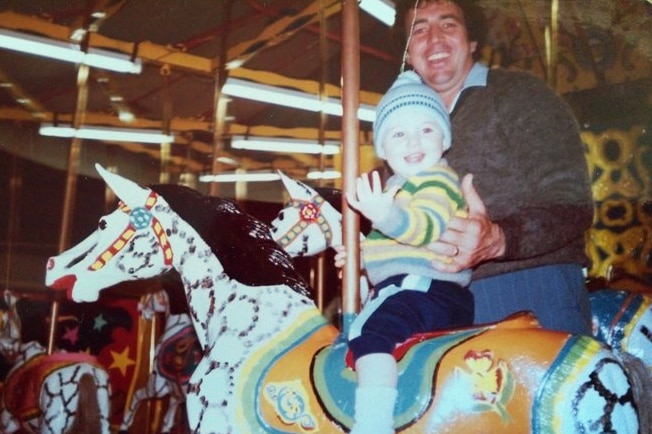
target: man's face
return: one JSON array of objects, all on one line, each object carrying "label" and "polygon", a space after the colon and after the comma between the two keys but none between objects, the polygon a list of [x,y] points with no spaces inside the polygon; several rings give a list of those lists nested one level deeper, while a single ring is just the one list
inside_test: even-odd
[{"label": "man's face", "polygon": [[414,9],[406,14],[406,29],[412,29],[408,50],[408,62],[424,80],[446,100],[446,96],[450,94],[456,94],[461,88],[468,72],[473,64],[472,54],[478,43],[469,41],[462,10],[455,4],[447,1],[434,1],[416,9],[416,19]]}]

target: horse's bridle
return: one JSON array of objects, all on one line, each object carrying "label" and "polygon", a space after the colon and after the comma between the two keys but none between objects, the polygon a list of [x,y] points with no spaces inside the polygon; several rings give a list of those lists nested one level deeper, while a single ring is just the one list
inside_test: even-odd
[{"label": "horse's bridle", "polygon": [[153,208],[156,203],[158,196],[155,192],[151,191],[147,199],[144,207],[137,207],[133,209],[121,202],[119,208],[121,211],[129,214],[129,224],[117,239],[103,252],[99,255],[93,263],[89,266],[89,270],[96,271],[104,267],[108,261],[112,259],[115,255],[125,247],[130,239],[140,230],[152,227],[160,245],[163,251],[165,264],[170,266],[172,263],[173,253],[166,233],[159,221],[155,218],[150,210]]},{"label": "horse's bridle", "polygon": [[312,224],[316,223],[319,227],[326,240],[327,245],[331,245],[333,235],[331,226],[321,213],[321,208],[325,201],[321,196],[317,195],[308,200],[294,199],[288,202],[288,206],[297,209],[299,213],[299,221],[289,228],[287,232],[277,240],[280,246],[284,248],[292,242]]}]

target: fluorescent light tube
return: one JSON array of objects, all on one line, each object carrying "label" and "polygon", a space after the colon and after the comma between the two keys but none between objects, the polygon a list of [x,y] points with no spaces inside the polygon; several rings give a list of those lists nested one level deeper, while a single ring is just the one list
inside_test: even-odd
[{"label": "fluorescent light tube", "polygon": [[275,181],[280,179],[280,175],[278,173],[268,172],[247,172],[245,173],[223,173],[212,175],[203,175],[199,177],[199,182],[243,182],[241,181],[250,182],[262,182]]},{"label": "fluorescent light tube", "polygon": [[43,123],[39,130],[40,135],[67,138],[76,138],[93,140],[131,142],[159,144],[164,143],[170,143],[174,142],[174,136],[164,134],[159,131],[142,129],[126,129],[106,127],[101,127],[85,126],[79,129],[75,129],[70,126],[58,126],[48,123]]},{"label": "fluorescent light tube", "polygon": [[307,179],[315,180],[322,179],[337,179],[341,178],[341,172],[334,170],[328,170],[324,171],[311,171],[307,173]]},{"label": "fluorescent light tube", "polygon": [[336,143],[328,143],[321,145],[315,142],[311,142],[292,139],[234,136],[231,140],[231,147],[234,149],[239,149],[260,151],[286,153],[296,153],[315,154],[334,155],[340,153],[340,146]]},{"label": "fluorescent light tube", "polygon": [[87,54],[83,52],[79,45],[64,42],[22,33],[4,29],[0,29],[0,47],[8,49],[74,63],[78,64],[82,63],[93,67],[120,72],[125,72],[137,74],[142,71],[142,63],[140,59],[132,59],[127,55],[94,48],[90,48]]},{"label": "fluorescent light tube", "polygon": [[361,0],[359,7],[374,17],[388,26],[392,26],[395,21],[395,6],[393,2],[388,0]]},{"label": "fluorescent light tube", "polygon": [[[342,116],[343,111],[340,99],[329,98],[323,102],[315,95],[289,89],[281,88],[250,81],[229,77],[223,87],[222,92],[226,95],[268,103],[309,111],[318,112],[322,111],[331,115]],[[375,107],[365,104],[361,104],[358,109],[357,118],[363,121],[373,122],[375,118]]]}]

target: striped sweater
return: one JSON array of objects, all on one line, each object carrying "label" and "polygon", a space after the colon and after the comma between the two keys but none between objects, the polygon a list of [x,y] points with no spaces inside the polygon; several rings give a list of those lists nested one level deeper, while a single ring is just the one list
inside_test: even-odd
[{"label": "striped sweater", "polygon": [[466,204],[461,191],[458,175],[443,160],[440,164],[406,180],[395,175],[388,180],[387,187],[400,184],[401,188],[396,195],[392,208],[386,218],[375,224],[373,229],[362,244],[362,258],[370,283],[376,284],[392,276],[400,274],[415,274],[435,279],[455,282],[465,286],[469,284],[472,272],[468,269],[458,273],[440,273],[429,264],[434,259],[442,259],[425,247],[430,243],[436,241],[445,230],[450,219],[455,215],[466,216]]}]

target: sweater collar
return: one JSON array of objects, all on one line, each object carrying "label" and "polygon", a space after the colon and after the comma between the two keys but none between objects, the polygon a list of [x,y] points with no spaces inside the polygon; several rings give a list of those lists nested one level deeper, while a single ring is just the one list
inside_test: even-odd
[{"label": "sweater collar", "polygon": [[483,64],[475,62],[468,74],[462,88],[455,98],[450,108],[449,113],[452,113],[462,92],[466,89],[472,87],[486,87],[489,68]]}]

